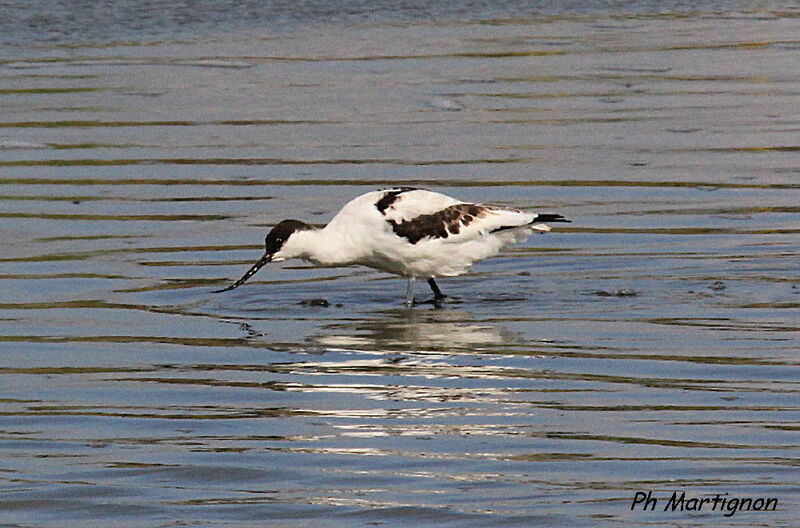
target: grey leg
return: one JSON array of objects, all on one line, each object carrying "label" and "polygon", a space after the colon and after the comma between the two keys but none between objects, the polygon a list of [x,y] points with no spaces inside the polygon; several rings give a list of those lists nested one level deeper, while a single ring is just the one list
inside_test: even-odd
[{"label": "grey leg", "polygon": [[410,276],[408,279],[406,297],[406,305],[413,306],[414,301],[413,286],[415,278],[416,277]]}]

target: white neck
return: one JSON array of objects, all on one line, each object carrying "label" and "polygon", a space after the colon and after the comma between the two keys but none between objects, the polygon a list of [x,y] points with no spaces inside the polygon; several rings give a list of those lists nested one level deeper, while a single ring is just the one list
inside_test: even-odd
[{"label": "white neck", "polygon": [[342,244],[346,244],[346,240],[335,236],[326,229],[308,229],[294,232],[275,256],[284,259],[299,258],[310,262],[318,266],[337,266],[351,263],[352,254],[348,255]]}]

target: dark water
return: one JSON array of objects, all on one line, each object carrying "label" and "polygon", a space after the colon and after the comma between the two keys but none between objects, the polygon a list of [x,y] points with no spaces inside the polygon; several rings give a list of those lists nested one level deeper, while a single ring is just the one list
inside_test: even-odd
[{"label": "dark water", "polygon": [[[0,368],[0,525],[18,527],[311,526],[795,526],[798,508],[800,291],[798,272],[800,217],[798,9],[773,2],[558,2],[430,5],[426,3],[251,3],[1,2],[0,18]],[[472,200],[558,212],[574,220],[476,266],[472,274],[439,282],[451,299],[441,308],[403,308],[404,281],[362,268],[319,270],[294,262],[272,265],[240,289],[219,296],[210,292],[236,278],[259,256],[266,228],[289,216],[323,225],[350,197],[401,181]],[[770,512],[662,511],[673,490],[691,497],[775,497],[779,507]],[[659,499],[656,511],[630,510],[639,490]],[[317,297],[330,301],[329,308],[301,303]]]},{"label": "dark water", "polygon": [[30,0],[0,2],[0,42],[11,44],[46,42],[82,47],[88,44],[127,41],[135,46],[154,38],[196,40],[199,35],[254,30],[261,35],[289,31],[314,31],[315,27],[333,25],[346,30],[360,24],[399,24],[506,23],[510,21],[543,22],[542,18],[666,16],[675,17],[718,15],[779,16],[796,16],[797,8],[782,2],[766,0],[636,0],[498,0],[494,1],[480,0],[406,0],[402,2],[382,0],[297,0],[293,1],[267,0],[245,0],[229,1],[207,0],[156,1],[150,0]]}]

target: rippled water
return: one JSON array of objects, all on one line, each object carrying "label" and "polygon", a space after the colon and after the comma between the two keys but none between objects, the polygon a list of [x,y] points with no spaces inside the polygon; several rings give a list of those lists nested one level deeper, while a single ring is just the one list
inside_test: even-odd
[{"label": "rippled water", "polygon": [[[87,14],[6,2],[0,64],[0,507],[2,526],[369,526],[792,526],[798,506],[799,339],[800,85],[797,9],[761,3],[707,2],[688,10],[677,3],[542,4],[521,13],[510,3],[471,12],[451,2],[432,20],[421,3],[399,9],[342,4],[327,13],[314,3],[242,11],[218,9],[196,20],[149,8],[123,18],[97,7],[95,26],[80,23]],[[398,182],[424,186],[463,198],[562,213],[574,220],[476,266],[470,275],[439,281],[450,300],[441,307],[403,308],[404,281],[362,268],[318,270],[293,262],[274,265],[234,292],[212,295],[259,257],[266,228],[289,216],[323,225],[350,197]],[[694,497],[777,497],[776,512],[660,511],[673,489]],[[663,498],[657,511],[630,511],[637,490]],[[302,304],[323,297],[330,307]]]}]

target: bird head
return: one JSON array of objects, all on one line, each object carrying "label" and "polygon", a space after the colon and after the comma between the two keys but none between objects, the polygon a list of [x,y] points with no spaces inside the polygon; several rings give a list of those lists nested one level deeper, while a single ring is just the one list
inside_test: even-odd
[{"label": "bird head", "polygon": [[285,252],[286,244],[295,232],[312,229],[313,227],[301,221],[288,219],[280,222],[269,231],[265,239],[265,254],[238,280],[230,286],[214,292],[217,293],[228,291],[236,288],[245,282],[257,272],[262,267],[268,263],[273,262],[279,262],[293,257]]}]

